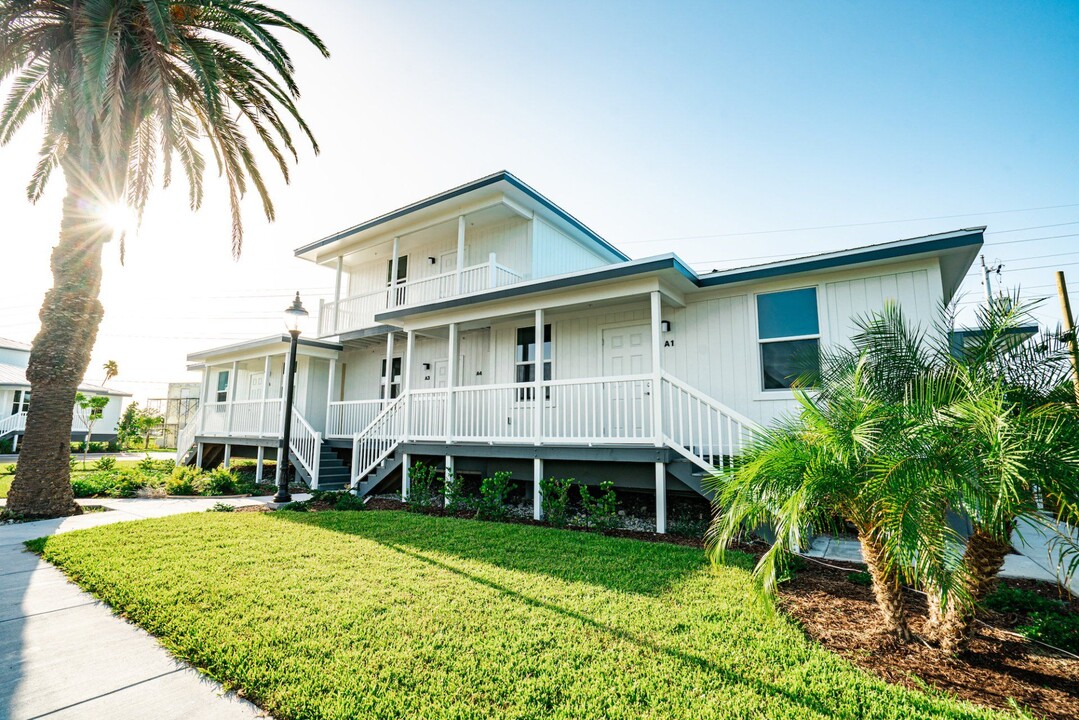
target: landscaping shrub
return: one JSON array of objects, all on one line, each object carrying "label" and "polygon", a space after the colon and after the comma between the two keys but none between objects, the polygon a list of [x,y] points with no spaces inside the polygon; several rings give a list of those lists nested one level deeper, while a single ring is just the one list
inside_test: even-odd
[{"label": "landscaping shrub", "polygon": [[94,470],[107,471],[114,469],[116,465],[116,461],[115,458],[109,457],[104,457],[94,463]]},{"label": "landscaping shrub", "polygon": [[500,471],[494,473],[493,477],[483,478],[480,489],[480,497],[477,507],[477,517],[490,520],[503,519],[507,514],[506,501],[512,488],[511,472]]},{"label": "landscaping shrub", "polygon": [[545,520],[551,525],[557,527],[566,527],[568,520],[569,491],[576,481],[572,478],[553,478],[541,479],[540,483],[542,512]]},{"label": "landscaping shrub", "polygon": [[348,489],[342,490],[311,490],[311,497],[306,501],[302,501],[306,507],[317,503],[328,505],[330,509],[337,511],[357,511],[365,509],[365,504],[363,499],[355,495]]},{"label": "landscaping shrub", "polygon": [[1062,601],[1047,598],[1035,592],[1021,588],[1014,588],[1002,584],[993,592],[985,598],[982,604],[984,608],[998,612],[1007,613],[1029,614],[1039,612],[1061,612],[1066,608]]},{"label": "landscaping shrub", "polygon": [[166,490],[169,495],[199,495],[202,487],[201,472],[199,468],[191,466],[176,466],[166,482]]},{"label": "landscaping shrub", "polygon": [[0,441],[0,454],[13,454],[13,446],[14,444],[12,438],[5,438]]},{"label": "landscaping shrub", "polygon": [[434,488],[438,472],[435,466],[417,462],[408,469],[409,483],[409,493],[405,501],[409,509],[414,511],[429,508],[432,504],[435,495]]},{"label": "landscaping shrub", "polygon": [[613,481],[604,481],[599,484],[598,490],[595,497],[587,486],[580,485],[579,490],[581,497],[582,511],[587,527],[604,530],[615,528],[618,524],[616,498]]},{"label": "landscaping shrub", "polygon": [[861,571],[856,571],[848,573],[847,578],[848,581],[854,584],[866,587],[870,587],[872,584],[872,579],[868,572]]},{"label": "landscaping shrub", "polygon": [[215,495],[231,495],[240,493],[241,489],[236,476],[231,470],[221,467],[213,470],[202,478],[201,494],[214,496]]},{"label": "landscaping shrub", "polygon": [[134,497],[141,489],[155,486],[160,480],[159,476],[145,474],[136,469],[122,469],[110,472],[114,479],[112,488],[108,491],[112,497]]},{"label": "landscaping shrub", "polygon": [[1024,636],[1073,653],[1079,653],[1079,614],[1058,612],[1034,612],[1029,614],[1027,623],[1015,629]]},{"label": "landscaping shrub", "polygon": [[146,455],[144,459],[139,462],[137,467],[144,472],[152,472],[158,469],[157,463],[150,455]]},{"label": "landscaping shrub", "polygon": [[4,465],[2,469],[0,469],[0,474],[7,475],[13,475],[16,473],[17,465],[14,463]]},{"label": "landscaping shrub", "polygon": [[217,502],[211,507],[206,512],[233,512],[237,509],[232,505],[227,503],[221,502]]},{"label": "landscaping shrub", "polygon": [[112,486],[113,482],[111,474],[107,473],[88,473],[74,476],[71,481],[74,497],[79,498],[84,498],[99,497],[107,495]]},{"label": "landscaping shrub", "polygon": [[667,530],[668,534],[680,537],[695,539],[702,539],[706,532],[710,522],[710,518],[698,516],[694,517],[686,513],[682,513],[675,516],[669,520]]},{"label": "landscaping shrub", "polygon": [[87,473],[80,473],[72,477],[72,486],[75,497],[83,498],[92,497],[134,497],[141,489],[159,487],[162,483],[161,475],[147,474],[133,468],[120,468],[108,470],[98,470]]},{"label": "landscaping shrub", "polygon": [[462,510],[469,510],[471,504],[464,491],[464,478],[460,475],[456,473],[450,473],[446,480],[444,490],[445,506],[448,513],[455,513]]}]

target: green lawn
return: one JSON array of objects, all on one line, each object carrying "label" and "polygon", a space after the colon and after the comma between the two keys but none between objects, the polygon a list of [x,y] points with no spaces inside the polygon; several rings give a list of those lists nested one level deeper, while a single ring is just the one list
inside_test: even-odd
[{"label": "green lawn", "polygon": [[889,686],[807,640],[791,622],[750,601],[748,557],[735,557],[735,565],[712,571],[699,550],[550,529],[386,512],[279,514],[206,513],[115,525],[60,535],[31,544],[83,586],[161,639],[172,652],[249,697],[279,718],[687,718],[988,718],[1000,716],[958,702]]},{"label": "green lawn", "polygon": [[13,480],[14,476],[9,474],[7,475],[0,475],[0,498],[5,498]]}]

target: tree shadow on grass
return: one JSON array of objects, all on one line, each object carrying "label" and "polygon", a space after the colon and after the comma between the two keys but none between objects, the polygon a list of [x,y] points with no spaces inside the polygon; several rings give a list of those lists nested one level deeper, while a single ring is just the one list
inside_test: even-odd
[{"label": "tree shadow on grass", "polygon": [[[363,538],[397,548],[410,548],[418,552],[435,552],[519,572],[541,574],[567,582],[581,582],[616,591],[653,596],[661,594],[706,566],[708,561],[700,549],[609,537],[598,534],[523,525],[380,511],[361,514],[333,512],[311,514],[275,513],[271,516]],[[738,563],[739,557],[732,557],[732,563]]]},{"label": "tree shadow on grass", "polygon": [[[372,518],[373,513],[328,513],[307,516],[290,513],[275,513],[273,517],[364,537],[412,561],[419,562],[484,587],[527,606],[536,608],[652,653],[663,655],[686,667],[702,670],[715,676],[717,688],[725,684],[746,686],[759,696],[778,698],[823,717],[832,717],[840,711],[804,688],[789,689],[720,665],[708,657],[664,644],[595,618],[579,610],[528,594],[424,553],[433,551],[514,570],[543,573],[562,580],[591,582],[618,591],[659,590],[702,568],[700,553],[689,549],[569,532],[553,532],[543,528],[432,518],[413,523],[415,516],[401,514],[397,523]],[[565,543],[577,550],[576,561],[567,562],[561,544]],[[635,570],[618,583],[611,580],[628,566]],[[469,523],[467,530],[456,524],[450,533],[440,523]],[[527,541],[527,534],[544,533],[541,543]],[[641,578],[654,573],[661,578],[654,586]],[[507,554],[503,545],[512,546],[525,551]],[[831,694],[832,688],[821,684],[821,693]],[[626,565],[619,562],[618,555],[630,556]],[[541,552],[540,546],[552,546],[552,553]],[[739,558],[733,562],[752,566],[747,555],[743,564]],[[604,569],[601,573],[592,565],[594,560]],[[455,541],[455,537],[470,540],[466,543]],[[431,531],[417,535],[418,529]]]}]

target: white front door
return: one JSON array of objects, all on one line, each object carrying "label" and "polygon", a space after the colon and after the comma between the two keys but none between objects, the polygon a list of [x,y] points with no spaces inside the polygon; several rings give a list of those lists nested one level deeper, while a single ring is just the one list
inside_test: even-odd
[{"label": "white front door", "polygon": [[[649,324],[602,329],[603,376],[609,380],[617,380],[619,376],[638,375],[651,372],[651,330]],[[634,382],[629,384],[621,383],[611,384],[605,398],[604,424],[607,436],[617,438],[635,438],[644,436],[645,420],[649,412],[649,401],[645,394],[645,382]]]},{"label": "white front door", "polygon": [[434,388],[447,388],[447,360],[443,359],[444,360],[435,360],[433,363],[433,372]]}]

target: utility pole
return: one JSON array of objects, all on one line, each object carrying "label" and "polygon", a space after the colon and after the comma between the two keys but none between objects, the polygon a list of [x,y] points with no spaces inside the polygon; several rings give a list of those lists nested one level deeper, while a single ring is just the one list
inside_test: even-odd
[{"label": "utility pole", "polygon": [[1064,321],[1064,327],[1066,334],[1072,362],[1072,378],[1077,402],[1079,402],[1079,345],[1076,338],[1074,321],[1071,309],[1068,291],[1063,271],[1056,271],[1056,280]]},{"label": "utility pole", "polygon": [[987,302],[992,302],[993,299],[992,292],[990,273],[995,272],[999,274],[1003,267],[1003,265],[999,264],[995,267],[988,266],[983,253],[980,257],[982,269],[985,292]]}]

